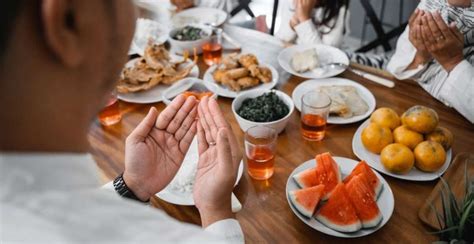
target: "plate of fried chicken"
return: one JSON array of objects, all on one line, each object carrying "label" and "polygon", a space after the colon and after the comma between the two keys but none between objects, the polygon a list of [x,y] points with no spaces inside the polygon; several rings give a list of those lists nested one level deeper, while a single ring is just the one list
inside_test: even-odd
[{"label": "plate of fried chicken", "polygon": [[237,97],[239,93],[253,89],[271,89],[277,85],[278,81],[278,74],[274,67],[268,64],[260,63],[256,56],[252,54],[234,54],[236,53],[225,56],[222,60],[221,64],[212,66],[206,71],[203,79],[205,83],[212,84],[217,84],[217,94],[224,97],[233,98]]},{"label": "plate of fried chicken", "polygon": [[199,70],[196,64],[196,60],[189,60],[187,53],[182,57],[171,55],[163,45],[154,44],[150,42],[146,48],[143,56],[129,61],[124,68],[120,79],[117,85],[118,99],[128,102],[145,104],[158,102],[162,102],[162,93],[173,84],[182,79],[188,77],[199,77]]}]

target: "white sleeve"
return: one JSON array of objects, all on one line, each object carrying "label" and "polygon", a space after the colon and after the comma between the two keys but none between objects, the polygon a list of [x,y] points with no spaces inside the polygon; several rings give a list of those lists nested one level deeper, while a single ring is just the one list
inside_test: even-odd
[{"label": "white sleeve", "polygon": [[244,243],[244,236],[241,228],[239,222],[235,219],[225,219],[216,222],[210,225],[206,228],[205,227],[205,231],[213,234],[214,236],[219,237],[224,239],[230,243]]},{"label": "white sleeve", "polygon": [[281,18],[281,23],[280,27],[276,33],[275,32],[275,37],[285,42],[294,42],[296,35],[295,31],[291,28],[290,23],[293,13],[290,9],[289,2],[290,0],[283,0],[280,6],[279,7],[280,11],[279,11]]},{"label": "white sleeve", "polygon": [[329,33],[322,35],[311,19],[303,22],[295,26],[295,30],[298,37],[298,43],[308,45],[317,44],[324,44],[338,47],[342,44],[344,33],[345,20],[346,14],[345,7],[342,7],[339,11],[339,13],[334,26]]},{"label": "white sleeve", "polygon": [[448,77],[443,84],[438,95],[440,100],[444,101],[448,105],[454,108],[465,117],[472,123],[474,123],[474,67],[467,61],[465,60],[460,63],[449,73]]},{"label": "white sleeve", "polygon": [[194,5],[197,6],[202,7],[215,8],[223,10],[229,13],[236,7],[237,7],[239,3],[238,0],[194,0]]},{"label": "white sleeve", "polygon": [[426,65],[419,65],[416,69],[407,70],[407,68],[413,61],[415,57],[417,51],[415,47],[411,43],[408,38],[409,28],[408,25],[405,30],[399,38],[397,42],[396,49],[394,54],[391,58],[387,66],[387,71],[394,75],[398,79],[402,80],[406,79],[415,78],[422,72],[419,72],[425,69]]}]

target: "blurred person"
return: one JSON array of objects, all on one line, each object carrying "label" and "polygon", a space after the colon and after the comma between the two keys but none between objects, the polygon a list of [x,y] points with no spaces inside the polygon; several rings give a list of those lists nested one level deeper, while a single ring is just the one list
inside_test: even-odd
[{"label": "blurred person", "polygon": [[[127,138],[125,148],[125,171],[114,180],[115,192],[99,188],[98,168],[89,152],[88,133],[90,126],[116,83],[120,71],[127,60],[126,54],[134,31],[134,7],[131,0],[98,0],[94,1],[72,0],[47,0],[43,1],[5,0],[0,2],[0,102],[9,106],[0,116],[0,242],[43,243],[164,243],[176,243],[243,242],[242,230],[231,210],[231,195],[241,157],[236,141],[215,100],[205,98],[198,104],[195,98],[177,97],[160,115],[154,107]],[[168,184],[177,172],[192,141],[197,133],[199,160],[193,197],[200,214],[203,229],[193,225],[178,222],[159,210],[148,207],[145,203]]]},{"label": "blurred person", "polygon": [[434,97],[446,105],[454,108],[472,123],[474,122],[474,8],[470,0],[423,0],[410,19],[409,24],[404,32],[397,41],[396,49],[387,66],[387,70],[399,79],[413,79]]},{"label": "blurred person", "polygon": [[338,47],[342,45],[345,34],[350,30],[348,26],[349,13],[348,8],[349,4],[349,0],[283,0],[280,7],[281,25],[275,36],[285,42],[290,43],[309,45],[318,44],[323,44]]}]

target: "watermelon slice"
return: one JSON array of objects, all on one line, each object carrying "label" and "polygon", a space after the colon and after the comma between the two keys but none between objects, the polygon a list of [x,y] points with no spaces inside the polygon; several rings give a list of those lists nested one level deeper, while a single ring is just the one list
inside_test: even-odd
[{"label": "watermelon slice", "polygon": [[300,213],[308,218],[312,217],[321,198],[324,192],[324,185],[319,185],[311,187],[292,191],[288,194],[291,202]]},{"label": "watermelon slice", "polygon": [[365,174],[361,174],[353,177],[345,186],[346,191],[348,194],[348,196],[352,203],[362,224],[362,228],[371,228],[377,226],[382,220],[382,215],[374,199],[371,187],[367,183],[366,179],[363,178]]},{"label": "watermelon slice", "polygon": [[308,169],[305,170],[293,176],[294,181],[298,184],[299,187],[304,188],[310,187],[322,184],[326,184],[326,172],[323,165],[324,164],[316,163],[316,167]]},{"label": "watermelon slice", "polygon": [[353,232],[357,231],[361,229],[361,223],[357,215],[356,211],[348,197],[343,183],[339,183],[332,192],[329,199],[326,204],[322,206],[316,216],[316,219],[328,227],[334,230],[342,232]]},{"label": "watermelon slice", "polygon": [[371,168],[365,161],[360,161],[358,165],[352,170],[351,174],[346,177],[343,182],[347,183],[355,176],[361,174],[365,174],[365,176],[368,181],[369,186],[373,189],[374,197],[376,200],[378,197],[383,189],[383,185]]},{"label": "watermelon slice", "polygon": [[317,164],[322,164],[324,167],[326,173],[325,182],[325,195],[322,200],[327,200],[329,197],[329,195],[336,186],[337,184],[341,182],[341,177],[338,165],[337,164],[329,153],[322,153],[324,154],[317,155],[316,158]]},{"label": "watermelon slice", "polygon": [[317,185],[316,180],[316,168],[310,168],[296,174],[292,176],[294,180],[300,188],[306,188],[311,187]]}]

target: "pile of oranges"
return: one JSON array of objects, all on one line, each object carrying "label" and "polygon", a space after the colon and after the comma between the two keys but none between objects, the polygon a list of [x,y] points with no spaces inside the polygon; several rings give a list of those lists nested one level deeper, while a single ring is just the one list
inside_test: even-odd
[{"label": "pile of oranges", "polygon": [[438,114],[433,109],[420,105],[416,105],[405,111],[401,117],[392,109],[388,108],[380,108],[373,112],[370,118],[370,123],[367,127],[363,129],[361,138],[363,144],[366,149],[376,154],[380,154],[381,163],[390,172],[398,174],[406,174],[414,167],[422,171],[429,172],[434,172],[443,166],[446,160],[446,152],[452,146],[453,140],[453,135],[448,129],[438,126],[439,122]]}]

